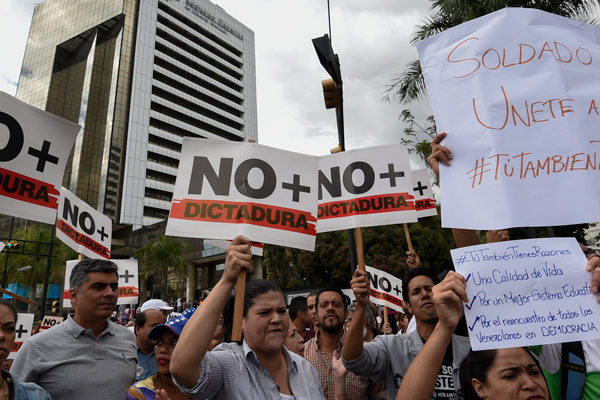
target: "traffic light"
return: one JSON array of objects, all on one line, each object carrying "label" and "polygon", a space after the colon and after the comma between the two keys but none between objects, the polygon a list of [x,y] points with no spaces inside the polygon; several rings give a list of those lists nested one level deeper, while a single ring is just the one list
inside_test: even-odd
[{"label": "traffic light", "polygon": [[52,302],[51,308],[51,312],[54,314],[58,314],[59,312],[59,302],[60,301],[56,300]]},{"label": "traffic light", "polygon": [[326,109],[336,108],[339,104],[339,89],[334,80],[332,79],[327,79],[322,81],[323,91],[325,102]]},{"label": "traffic light", "polygon": [[9,250],[13,250],[17,249],[21,247],[21,243],[13,241],[11,241],[5,243],[7,249]]}]

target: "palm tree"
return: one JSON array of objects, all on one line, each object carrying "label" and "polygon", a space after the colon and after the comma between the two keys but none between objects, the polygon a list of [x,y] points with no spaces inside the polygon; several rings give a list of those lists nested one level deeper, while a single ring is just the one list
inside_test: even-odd
[{"label": "palm tree", "polygon": [[186,247],[182,242],[160,234],[157,239],[147,242],[147,244],[136,252],[136,257],[138,258],[140,267],[139,268],[140,277],[145,280],[154,274],[157,270],[161,270],[162,275],[161,294],[161,299],[166,300],[168,295],[168,289],[167,285],[169,268],[173,268],[180,271],[183,270],[184,264],[182,255]]},{"label": "palm tree", "polygon": [[[506,7],[514,7],[535,8],[562,16],[591,23],[598,24],[598,18],[592,18],[592,14],[597,10],[600,0],[466,0],[432,0],[431,13],[422,25],[418,26],[411,38],[411,44],[415,46],[417,42],[460,24]],[[425,93],[425,84],[419,59],[408,62],[405,70],[388,85],[384,95],[384,99],[396,98],[402,103],[406,104],[422,98]]]}]

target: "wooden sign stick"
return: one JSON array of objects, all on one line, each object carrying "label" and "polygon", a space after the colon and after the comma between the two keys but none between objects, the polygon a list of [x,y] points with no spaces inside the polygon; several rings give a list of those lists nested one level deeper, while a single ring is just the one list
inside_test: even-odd
[{"label": "wooden sign stick", "polygon": [[413,252],[414,250],[413,246],[412,245],[409,232],[407,223],[404,223],[404,230],[407,243],[409,251]]},{"label": "wooden sign stick", "polygon": [[383,307],[384,323],[384,324],[388,324],[389,323],[388,316],[388,311],[387,313],[388,309],[387,306],[384,305]]},{"label": "wooden sign stick", "polygon": [[85,259],[85,256],[83,254],[79,253],[78,256],[78,261],[81,261]]},{"label": "wooden sign stick", "polygon": [[0,292],[7,295],[15,298],[16,299],[26,303],[35,307],[39,304],[36,302],[21,296],[17,294],[0,287]]},{"label": "wooden sign stick", "polygon": [[232,333],[232,341],[240,341],[242,336],[242,328],[243,312],[245,291],[246,279],[246,271],[241,271],[237,278],[236,287],[234,307],[234,311]]},{"label": "wooden sign stick", "polygon": [[362,231],[360,227],[356,227],[358,228],[355,228],[356,238],[356,245],[357,257],[358,269],[365,270],[365,266],[364,255],[363,246]]}]

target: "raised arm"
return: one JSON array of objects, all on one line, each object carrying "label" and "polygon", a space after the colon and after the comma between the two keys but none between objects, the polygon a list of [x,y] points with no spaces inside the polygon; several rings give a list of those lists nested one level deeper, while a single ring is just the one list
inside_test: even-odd
[{"label": "raised arm", "polygon": [[446,350],[451,341],[452,335],[460,319],[464,313],[462,301],[468,301],[466,293],[466,283],[463,276],[451,270],[441,282],[433,287],[433,300],[439,320],[431,335],[410,365],[401,383],[396,399],[427,400],[431,399]]},{"label": "raised arm", "polygon": [[242,236],[237,236],[227,248],[224,274],[212,290],[209,295],[192,316],[183,329],[170,361],[170,371],[179,385],[190,388],[196,385],[201,371],[201,362],[209,348],[219,317],[235,286],[237,278],[241,271],[251,271],[252,259],[249,240]]},{"label": "raised arm", "polygon": [[347,361],[351,361],[359,357],[363,352],[363,330],[366,308],[369,307],[368,303],[370,291],[369,282],[367,276],[366,271],[357,268],[351,281],[351,287],[354,293],[356,300],[356,309],[344,340],[343,353],[343,358]]}]

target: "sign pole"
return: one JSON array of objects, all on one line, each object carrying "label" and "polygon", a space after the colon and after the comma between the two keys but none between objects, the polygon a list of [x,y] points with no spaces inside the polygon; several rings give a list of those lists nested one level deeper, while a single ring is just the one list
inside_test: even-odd
[{"label": "sign pole", "polygon": [[237,278],[236,287],[234,310],[232,333],[232,341],[240,341],[242,334],[242,327],[243,311],[245,291],[246,277],[246,271],[241,271]]},{"label": "sign pole", "polygon": [[414,249],[412,245],[408,227],[408,223],[404,223],[404,231],[408,247],[409,251],[413,253]]},{"label": "sign pole", "polygon": [[40,315],[39,319],[43,320],[46,310],[47,290],[48,292],[49,277],[52,259],[52,253],[53,249],[54,239],[56,224],[54,224],[51,229],[51,235],[50,240],[48,246],[48,250],[47,259],[42,290],[40,302],[41,305],[40,310]]},{"label": "sign pole", "polygon": [[363,246],[362,229],[358,226],[356,229],[355,227],[356,241],[357,258],[358,264],[358,269],[365,271],[365,266],[364,255]]}]

